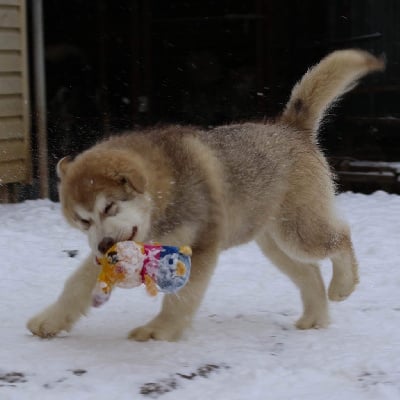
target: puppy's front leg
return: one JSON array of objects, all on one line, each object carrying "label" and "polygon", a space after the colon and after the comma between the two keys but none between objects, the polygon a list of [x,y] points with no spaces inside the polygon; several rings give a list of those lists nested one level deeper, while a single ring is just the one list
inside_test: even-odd
[{"label": "puppy's front leg", "polygon": [[32,333],[38,336],[46,338],[51,337],[62,331],[69,331],[75,322],[87,311],[91,304],[91,294],[97,279],[98,273],[98,269],[93,262],[93,256],[91,256],[72,274],[66,282],[63,291],[57,301],[49,306],[40,313],[28,321],[27,326]]},{"label": "puppy's front leg", "polygon": [[201,302],[216,264],[218,253],[215,249],[198,252],[194,248],[193,251],[191,273],[189,281],[177,294],[170,294],[164,296],[162,308],[159,314],[151,321],[146,325],[136,328],[130,333],[129,338],[139,341],[146,341],[150,339],[173,341],[178,340],[181,336],[185,328],[190,324],[195,313]]}]

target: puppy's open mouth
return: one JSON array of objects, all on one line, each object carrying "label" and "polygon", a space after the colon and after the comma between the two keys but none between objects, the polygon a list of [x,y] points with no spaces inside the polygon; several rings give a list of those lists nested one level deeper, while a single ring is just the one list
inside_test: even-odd
[{"label": "puppy's open mouth", "polygon": [[[134,226],[132,229],[131,234],[127,239],[119,240],[120,241],[133,241],[135,237],[137,234],[138,229],[137,226]],[[95,260],[96,264],[100,265],[101,264],[99,259],[96,255]],[[115,242],[109,242],[109,246],[106,247],[111,248],[111,246],[115,244]],[[104,255],[108,250],[108,249],[104,251]]]}]

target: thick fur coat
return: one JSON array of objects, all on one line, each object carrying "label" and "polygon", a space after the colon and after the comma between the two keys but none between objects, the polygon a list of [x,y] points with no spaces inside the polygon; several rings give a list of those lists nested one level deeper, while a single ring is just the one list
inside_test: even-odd
[{"label": "thick fur coat", "polygon": [[[187,126],[172,126],[122,134],[103,141],[71,160],[66,158],[59,162],[60,198],[65,217],[74,226],[87,232],[93,254],[68,280],[58,300],[28,322],[28,327],[36,336],[49,337],[63,330],[69,330],[81,315],[87,313],[98,270],[92,260],[115,242],[122,240],[155,241],[171,245],[190,245],[193,249],[192,272],[189,283],[178,295],[165,295],[161,312],[146,325],[132,330],[130,337],[137,340],[159,339],[176,341],[190,323],[202,299],[221,251],[255,239],[264,254],[298,286],[305,311],[295,325],[301,329],[327,326],[329,321],[328,299],[338,301],[350,296],[358,281],[358,271],[349,228],[336,214],[334,181],[326,160],[318,145],[318,129],[327,109],[365,74],[384,69],[384,62],[365,52],[353,49],[333,52],[307,72],[295,87],[283,112],[274,122],[226,125],[206,131]],[[333,272],[327,295],[317,262],[325,258],[331,258]]]}]

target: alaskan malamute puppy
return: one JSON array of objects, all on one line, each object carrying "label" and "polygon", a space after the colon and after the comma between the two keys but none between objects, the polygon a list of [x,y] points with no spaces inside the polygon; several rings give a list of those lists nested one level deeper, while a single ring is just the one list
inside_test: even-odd
[{"label": "alaskan malamute puppy", "polygon": [[[68,280],[58,300],[28,322],[29,331],[41,337],[51,337],[64,330],[69,331],[78,318],[86,313],[91,304],[91,295],[98,273],[94,258],[108,249],[114,242],[131,239],[144,242],[154,241],[169,245],[190,245],[193,250],[191,277],[188,284],[177,295],[165,295],[160,313],[147,324],[133,330],[129,338],[141,341],[152,339],[177,340],[191,321],[201,301],[222,250],[255,240],[265,255],[298,286],[305,311],[295,325],[300,329],[323,327],[329,323],[327,298],[339,302],[350,295],[358,281],[357,263],[348,226],[335,212],[335,189],[330,168],[318,145],[318,129],[326,111],[336,99],[355,86],[357,80],[366,74],[384,69],[384,61],[363,51],[345,50],[331,53],[307,73],[293,89],[290,99],[283,112],[274,122],[247,123],[222,126],[206,131],[192,127],[172,126],[128,133],[105,140],[73,159],[63,158],[58,165],[62,211],[71,224],[87,233],[92,253]],[[333,273],[327,295],[317,262],[328,257],[332,260]]]}]

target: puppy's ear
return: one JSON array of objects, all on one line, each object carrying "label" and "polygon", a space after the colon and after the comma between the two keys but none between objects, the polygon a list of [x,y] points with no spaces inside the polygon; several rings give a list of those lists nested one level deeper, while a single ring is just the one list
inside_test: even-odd
[{"label": "puppy's ear", "polygon": [[71,157],[69,156],[65,156],[67,157],[64,157],[57,163],[56,170],[58,178],[61,179],[64,177],[68,168],[69,163],[71,162]]},{"label": "puppy's ear", "polygon": [[120,182],[128,192],[129,192],[133,190],[137,192],[138,193],[142,194],[145,192],[147,181],[145,177],[137,171],[135,170],[134,170],[119,176],[119,180]]}]

